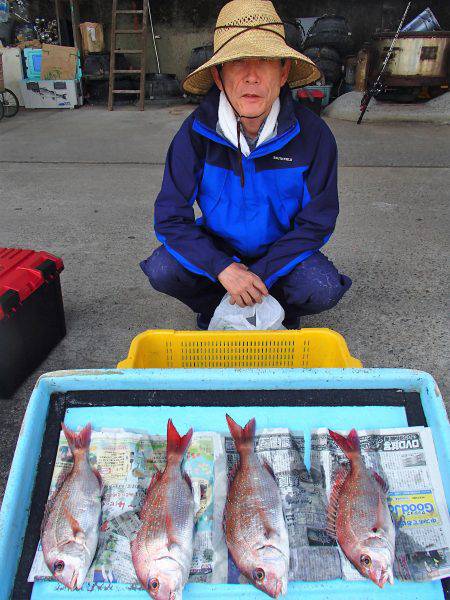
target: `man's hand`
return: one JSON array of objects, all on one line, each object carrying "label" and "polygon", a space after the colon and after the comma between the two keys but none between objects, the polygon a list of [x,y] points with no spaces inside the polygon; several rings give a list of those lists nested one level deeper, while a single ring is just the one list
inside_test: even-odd
[{"label": "man's hand", "polygon": [[249,268],[240,263],[232,263],[218,275],[218,279],[223,286],[231,296],[230,300],[230,304],[237,304],[241,307],[252,306],[256,303],[261,303],[263,296],[269,295],[267,288],[262,280],[256,275],[247,269]]}]

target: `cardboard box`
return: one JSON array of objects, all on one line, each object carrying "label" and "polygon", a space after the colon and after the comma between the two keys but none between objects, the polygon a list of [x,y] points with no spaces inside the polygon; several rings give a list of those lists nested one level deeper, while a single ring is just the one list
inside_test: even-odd
[{"label": "cardboard box", "polygon": [[103,27],[101,23],[85,22],[80,24],[80,27],[82,39],[83,54],[102,52],[104,49],[104,42]]},{"label": "cardboard box", "polygon": [[14,46],[16,47],[23,50],[23,49],[28,48],[42,48],[42,43],[38,40],[27,40],[19,43]]},{"label": "cardboard box", "polygon": [[71,47],[59,46],[47,44],[43,44],[42,49],[41,80],[72,80],[76,78],[78,52],[76,47]]}]

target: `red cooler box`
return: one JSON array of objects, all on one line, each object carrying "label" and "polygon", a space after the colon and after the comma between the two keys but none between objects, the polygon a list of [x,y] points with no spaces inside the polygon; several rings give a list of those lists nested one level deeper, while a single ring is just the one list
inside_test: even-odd
[{"label": "red cooler box", "polygon": [[324,92],[320,90],[315,90],[304,88],[300,88],[302,89],[297,90],[297,97],[299,102],[311,110],[315,113],[320,116],[321,113],[323,100],[325,96]]},{"label": "red cooler box", "polygon": [[64,269],[62,260],[46,252],[8,248],[0,248],[0,397],[10,397],[14,391],[33,370],[38,366],[51,350],[64,336],[66,331],[60,280],[60,272]]}]

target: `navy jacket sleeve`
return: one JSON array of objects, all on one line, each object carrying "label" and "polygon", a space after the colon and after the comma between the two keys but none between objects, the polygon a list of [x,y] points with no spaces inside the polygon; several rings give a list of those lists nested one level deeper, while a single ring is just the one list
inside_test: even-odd
[{"label": "navy jacket sleeve", "polygon": [[167,155],[162,187],[155,203],[155,232],[158,239],[164,244],[166,248],[186,269],[215,281],[219,273],[233,262],[233,258],[218,249],[211,238],[202,228],[196,225],[193,207],[196,198],[204,164],[202,143],[191,129],[192,115],[184,123],[176,135],[172,142]]},{"label": "navy jacket sleeve", "polygon": [[297,265],[323,246],[329,239],[334,229],[339,211],[337,180],[337,149],[334,137],[328,127],[323,124],[306,176],[302,205],[294,220],[294,228],[272,245],[267,253],[251,266],[251,270],[261,278],[269,288],[277,279],[287,274]]}]

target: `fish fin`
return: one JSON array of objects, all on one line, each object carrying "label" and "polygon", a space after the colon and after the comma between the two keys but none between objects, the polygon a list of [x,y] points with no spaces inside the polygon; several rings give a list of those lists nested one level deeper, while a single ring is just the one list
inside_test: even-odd
[{"label": "fish fin", "polygon": [[73,544],[74,543],[74,539],[72,536],[71,538],[63,539],[62,541],[58,542],[58,547],[61,548],[61,547],[69,544]]},{"label": "fish fin", "polygon": [[266,527],[264,533],[266,540],[271,540],[273,543],[274,546],[279,539],[279,533],[274,529],[270,527]]},{"label": "fish fin", "polygon": [[110,522],[107,520],[106,520],[102,523],[100,523],[99,531],[104,532],[106,532],[108,530]]},{"label": "fish fin", "polygon": [[229,472],[228,475],[228,487],[230,487],[234,479],[235,478],[240,466],[240,462],[236,462],[232,467]]},{"label": "fish fin", "polygon": [[64,483],[68,477],[71,471],[62,471],[59,475],[56,484],[56,486],[53,492],[49,497],[46,504],[41,524],[41,532],[43,532],[47,524],[48,519],[55,503],[60,493]]},{"label": "fish fin", "polygon": [[60,423],[69,446],[73,455],[75,450],[85,450],[87,451],[90,445],[92,428],[91,424],[89,422],[80,432],[76,432],[66,427],[64,423]]},{"label": "fish fin", "polygon": [[97,479],[99,483],[101,492],[99,493],[102,493],[104,488],[104,484],[100,473],[98,469],[94,468],[92,468],[92,470]]},{"label": "fish fin", "polygon": [[327,533],[332,537],[336,538],[336,517],[338,509],[339,499],[343,485],[349,473],[347,466],[342,466],[335,472],[334,480],[331,491],[329,501],[327,513]]},{"label": "fish fin", "polygon": [[382,490],[386,495],[388,493],[389,487],[387,483],[375,470],[371,469],[370,471],[373,477],[380,486]]},{"label": "fish fin", "polygon": [[340,434],[329,429],[329,433],[331,437],[334,441],[345,454],[350,459],[355,453],[360,455],[360,443],[358,435],[355,429],[351,430],[347,437]]},{"label": "fish fin", "polygon": [[151,492],[150,491],[153,486],[162,478],[162,472],[157,469],[156,468],[156,472],[152,475],[145,497],[144,502],[139,513],[139,517],[141,521],[145,521],[147,512],[150,505]]},{"label": "fish fin", "polygon": [[336,541],[337,537],[335,526],[334,524],[332,525],[327,524],[327,526],[325,530],[328,536]]},{"label": "fish fin", "polygon": [[402,521],[402,517],[397,515],[391,511],[388,512],[390,512],[391,520],[392,523],[396,534],[400,531]]},{"label": "fish fin", "polygon": [[183,476],[189,487],[191,491],[193,491],[193,487],[191,478],[190,477],[186,471],[185,473],[184,471]]},{"label": "fish fin", "polygon": [[376,529],[380,529],[382,526],[383,503],[380,492],[378,495],[377,512],[377,517],[375,525]]},{"label": "fish fin", "polygon": [[167,459],[170,457],[175,457],[179,460],[177,462],[181,463],[184,455],[190,443],[193,433],[192,427],[184,436],[180,436],[170,418],[167,425],[167,449],[166,451]]},{"label": "fish fin", "polygon": [[54,495],[56,496],[61,489],[71,471],[71,470],[68,471],[62,470],[58,476],[53,494]]},{"label": "fish fin", "polygon": [[156,471],[152,476],[148,489],[154,485],[160,480],[162,476],[162,472],[158,469],[156,469]]},{"label": "fish fin", "polygon": [[264,460],[263,462],[263,466],[273,478],[276,482],[276,477],[273,470],[271,466],[268,462]]},{"label": "fish fin", "polygon": [[225,504],[222,517],[222,527],[224,535],[226,536],[226,531],[227,513],[227,503],[225,503]]},{"label": "fish fin", "polygon": [[45,507],[41,524],[41,538],[43,537],[43,533],[46,528],[47,524],[50,514],[55,502],[56,496],[55,491],[50,498],[48,500]]},{"label": "fish fin", "polygon": [[278,534],[274,528],[270,524],[267,517],[267,512],[259,505],[257,507],[257,511],[261,520],[264,530],[264,536],[267,540],[277,538]]},{"label": "fish fin", "polygon": [[172,543],[168,543],[167,548],[169,552],[171,552],[175,550],[180,545],[176,542],[170,542]]},{"label": "fish fin", "polygon": [[56,485],[54,490],[48,499],[45,508],[42,522],[44,527],[44,525],[55,502],[57,497],[62,489],[63,485],[71,471],[61,471],[57,479]]},{"label": "fish fin", "polygon": [[166,524],[167,544],[167,548],[170,550],[174,548],[175,546],[179,545],[173,521],[170,515],[166,513]]},{"label": "fish fin", "polygon": [[84,532],[81,527],[79,523],[75,517],[71,514],[66,505],[67,504],[63,504],[63,510],[72,530],[75,539],[81,533],[84,537]]},{"label": "fish fin", "polygon": [[146,521],[146,517],[149,507],[150,504],[149,499],[149,493],[150,486],[147,491],[147,493],[145,497],[144,502],[139,513],[139,518],[142,522]]},{"label": "fish fin", "polygon": [[253,443],[255,432],[256,426],[256,422],[254,418],[249,421],[244,428],[239,425],[227,414],[226,415],[227,422],[230,432],[235,444],[237,452],[241,453],[240,452],[245,449],[253,448]]},{"label": "fish fin", "polygon": [[380,529],[383,529],[384,519],[384,511],[383,500],[380,492],[378,495],[377,513],[376,520],[373,529],[374,533],[375,532]]}]

